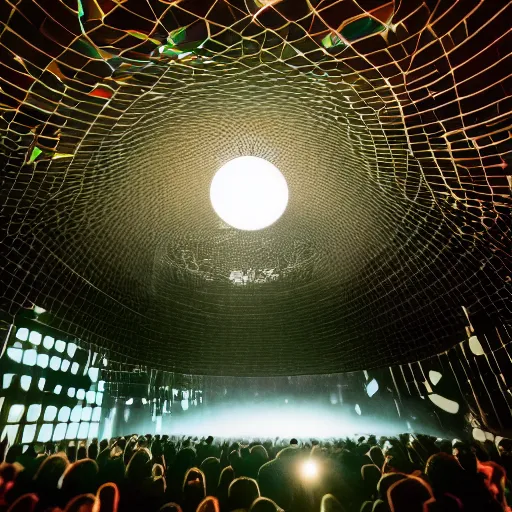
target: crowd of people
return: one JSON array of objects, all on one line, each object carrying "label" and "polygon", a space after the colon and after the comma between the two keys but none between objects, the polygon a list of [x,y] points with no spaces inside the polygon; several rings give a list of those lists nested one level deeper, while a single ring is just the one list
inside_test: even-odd
[{"label": "crowd of people", "polygon": [[392,439],[369,436],[353,439],[324,441],[308,440],[219,440],[151,435],[123,437],[91,442],[69,442],[7,446],[6,440],[2,442],[0,473],[0,512],[258,512],[445,512],[512,512],[507,503],[509,492],[507,473],[512,474],[512,442],[505,439],[498,444],[441,440],[427,436],[405,434]]}]

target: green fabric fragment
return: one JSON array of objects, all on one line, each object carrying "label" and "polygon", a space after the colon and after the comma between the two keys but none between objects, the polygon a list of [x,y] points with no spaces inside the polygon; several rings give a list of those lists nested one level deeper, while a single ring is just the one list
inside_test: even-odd
[{"label": "green fabric fragment", "polygon": [[35,146],[34,145],[30,158],[28,162],[30,164],[34,162],[41,153],[42,155],[42,151],[39,147]]}]

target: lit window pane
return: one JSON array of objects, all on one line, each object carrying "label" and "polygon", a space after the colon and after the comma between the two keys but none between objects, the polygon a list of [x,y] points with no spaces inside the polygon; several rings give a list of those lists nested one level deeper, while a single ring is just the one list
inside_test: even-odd
[{"label": "lit window pane", "polygon": [[58,415],[58,421],[61,422],[67,422],[69,419],[69,415],[70,417],[71,410],[69,407],[65,406],[61,408]]},{"label": "lit window pane", "polygon": [[94,404],[96,399],[96,393],[93,391],[89,391],[86,393],[86,397],[87,403],[92,404]]},{"label": "lit window pane", "polygon": [[100,380],[98,383],[98,391],[103,392],[105,391],[105,382],[104,380]]},{"label": "lit window pane", "polygon": [[46,368],[48,366],[49,360],[49,356],[46,354],[38,354],[37,358],[37,362],[36,364],[42,368]]},{"label": "lit window pane", "polygon": [[103,366],[104,366],[106,367],[108,363],[108,360],[105,358],[103,358],[102,362]]},{"label": "lit window pane", "polygon": [[71,398],[73,398],[75,395],[76,389],[72,387],[70,388],[68,388],[67,395]]},{"label": "lit window pane", "polygon": [[99,437],[98,436],[99,428],[99,423],[91,423],[90,426],[89,433],[89,437],[90,439]]},{"label": "lit window pane", "polygon": [[73,357],[77,349],[77,345],[76,344],[71,342],[72,343],[68,343],[67,348],[67,352],[70,358],[74,358]]},{"label": "lit window pane", "polygon": [[96,405],[101,406],[103,398],[103,393],[98,393],[100,392],[96,393]]},{"label": "lit window pane", "polygon": [[91,421],[92,409],[91,407],[84,407],[82,411],[82,415],[81,417],[82,421]]},{"label": "lit window pane", "polygon": [[70,365],[70,361],[66,359],[62,360],[61,371],[65,372],[69,369]]},{"label": "lit window pane", "polygon": [[29,330],[26,328],[21,328],[17,330],[16,334],[16,338],[20,340],[25,341],[28,339],[29,334]]},{"label": "lit window pane", "polygon": [[27,375],[23,375],[22,377],[21,375],[20,382],[21,388],[26,391],[28,391],[30,388],[32,377]]},{"label": "lit window pane", "polygon": [[80,423],[80,426],[78,432],[78,439],[87,439],[87,437],[89,429],[89,423],[85,422],[86,423]]},{"label": "lit window pane", "polygon": [[370,398],[379,390],[379,386],[377,381],[376,379],[372,379],[368,384],[366,387],[366,391],[368,395]]},{"label": "lit window pane", "polygon": [[36,433],[37,424],[32,424],[34,425],[26,425],[24,428],[22,438],[22,443],[29,443],[33,441]]},{"label": "lit window pane", "polygon": [[70,418],[71,423],[72,422],[79,422],[81,419],[82,412],[82,408],[80,405],[76,405],[78,406],[73,407]]},{"label": "lit window pane", "polygon": [[76,398],[79,400],[83,400],[85,397],[85,390],[83,389],[79,389],[76,394]]},{"label": "lit window pane", "polygon": [[20,363],[22,359],[23,354],[23,350],[18,348],[10,347],[8,348],[7,349],[7,356],[14,361]]},{"label": "lit window pane", "polygon": [[19,425],[6,425],[3,430],[2,432],[1,439],[5,439],[6,436],[7,438],[8,444],[11,445],[15,444],[16,437],[19,427]]},{"label": "lit window pane", "polygon": [[53,436],[53,441],[59,441],[63,439],[64,439],[66,433],[67,425],[66,423],[59,423],[56,427]]},{"label": "lit window pane", "polygon": [[452,414],[456,414],[460,407],[458,403],[454,401],[437,394],[431,394],[427,396],[433,403],[445,411]]},{"label": "lit window pane", "polygon": [[92,421],[99,422],[101,417],[101,407],[95,407],[93,410],[92,417]]},{"label": "lit window pane", "polygon": [[55,349],[59,352],[64,352],[65,348],[66,348],[66,344],[65,342],[61,340],[57,340],[55,343]]},{"label": "lit window pane", "polygon": [[2,409],[4,403],[5,397],[0,397],[0,413]]},{"label": "lit window pane", "polygon": [[62,385],[56,385],[54,389],[54,393],[56,394],[60,394],[62,390]]},{"label": "lit window pane", "polygon": [[59,370],[61,362],[61,358],[57,356],[53,356],[50,360],[50,368],[52,368],[54,370]]},{"label": "lit window pane", "polygon": [[71,367],[71,373],[75,375],[78,373],[79,368],[79,364],[76,362],[74,362]]},{"label": "lit window pane", "polygon": [[100,369],[92,367],[88,369],[88,374],[92,381],[92,382],[96,382],[98,380],[99,370]]},{"label": "lit window pane", "polygon": [[41,413],[42,408],[42,404],[31,404],[28,409],[26,420],[29,422],[33,422],[37,421]]},{"label": "lit window pane", "polygon": [[55,341],[53,337],[47,336],[45,336],[43,340],[43,345],[46,349],[50,350],[53,346]]},{"label": "lit window pane", "polygon": [[29,366],[33,366],[36,364],[37,358],[37,351],[34,349],[28,349],[30,350],[26,350],[23,356],[23,362],[24,364]]},{"label": "lit window pane", "polygon": [[79,423],[70,423],[67,429],[66,435],[66,439],[73,439],[77,438],[78,429],[79,427]]},{"label": "lit window pane", "polygon": [[45,384],[46,380],[43,376],[42,378],[39,378],[38,387],[42,392],[44,389]]},{"label": "lit window pane", "polygon": [[51,440],[51,438],[53,430],[53,425],[49,424],[43,424],[39,432],[37,440],[39,442],[47,442]]},{"label": "lit window pane", "polygon": [[57,407],[53,406],[48,406],[45,410],[44,417],[44,421],[50,422],[54,420],[56,416],[57,412]]},{"label": "lit window pane", "polygon": [[10,385],[14,376],[14,374],[4,374],[3,379],[3,383],[2,385],[3,389],[7,389]]},{"label": "lit window pane", "polygon": [[40,345],[42,339],[42,335],[39,332],[35,331],[30,332],[29,341],[30,342],[35,345]]},{"label": "lit window pane", "polygon": [[25,408],[25,406],[21,404],[13,404],[10,409],[7,420],[8,423],[19,423],[23,415]]}]

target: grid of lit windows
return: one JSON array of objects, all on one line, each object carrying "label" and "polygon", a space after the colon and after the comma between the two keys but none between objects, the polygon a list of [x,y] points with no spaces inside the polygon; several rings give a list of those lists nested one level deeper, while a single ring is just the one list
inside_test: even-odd
[{"label": "grid of lit windows", "polygon": [[0,369],[2,390],[0,400],[0,423],[1,439],[7,436],[10,443],[22,443],[85,439],[98,437],[105,383],[100,380],[101,372],[97,365],[101,364],[103,356],[79,347],[74,341],[66,340],[64,336],[44,334],[49,328],[27,320],[23,326],[13,328],[6,344],[6,349],[0,359]]}]

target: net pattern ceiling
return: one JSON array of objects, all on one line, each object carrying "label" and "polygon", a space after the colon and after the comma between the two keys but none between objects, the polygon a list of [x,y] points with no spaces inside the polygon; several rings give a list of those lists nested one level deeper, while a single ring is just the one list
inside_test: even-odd
[{"label": "net pattern ceiling", "polygon": [[[118,357],[176,371],[199,374],[276,375],[337,372],[408,362],[443,350],[464,339],[464,310],[510,321],[511,30],[512,10],[508,1],[394,0],[9,0],[1,5],[0,138],[2,158],[2,308],[9,316],[35,304],[49,310],[47,322],[81,338],[107,345]],[[287,211],[275,224],[261,231],[245,232],[230,228],[216,216],[209,199],[209,186],[216,171],[229,160],[246,154],[264,158],[276,165],[287,179],[290,195]]]}]

